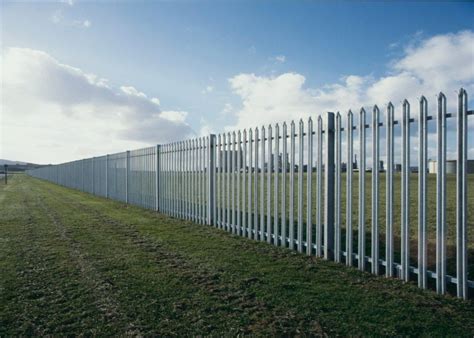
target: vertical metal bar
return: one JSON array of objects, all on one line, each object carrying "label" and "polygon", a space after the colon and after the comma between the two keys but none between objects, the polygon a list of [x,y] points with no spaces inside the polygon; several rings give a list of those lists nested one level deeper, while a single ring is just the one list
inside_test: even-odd
[{"label": "vertical metal bar", "polygon": [[207,184],[206,186],[207,179],[206,166],[207,162],[206,151],[206,144],[207,142],[205,137],[200,137],[201,145],[199,150],[200,164],[200,168],[201,190],[201,206],[200,204],[201,219],[200,224],[207,224],[207,208],[206,206],[208,202],[207,199]]},{"label": "vertical metal bar", "polygon": [[181,173],[180,174],[181,152],[181,142],[176,142],[175,147],[175,182],[176,186],[175,195],[175,217],[180,218],[181,216],[181,183],[180,179]]},{"label": "vertical metal bar", "polygon": [[208,187],[207,185],[208,190],[207,194],[208,198],[207,209],[207,215],[208,217],[207,224],[217,226],[216,217],[216,187],[215,183],[216,169],[216,135],[212,134],[208,136],[207,150],[208,158],[207,170],[208,176]]},{"label": "vertical metal bar", "polygon": [[341,116],[338,111],[336,115],[335,126],[335,210],[334,214],[335,220],[334,233],[335,231],[334,240],[334,259],[336,262],[340,262],[341,246]]},{"label": "vertical metal bar", "polygon": [[223,223],[223,214],[224,202],[223,204],[224,199],[223,188],[224,188],[223,181],[223,168],[224,164],[223,153],[224,155],[222,137],[226,137],[223,135],[219,134],[218,137],[218,141],[219,145],[218,150],[219,154],[219,160],[218,165],[219,169],[217,194],[218,206],[218,226],[221,230],[222,229],[224,228]]},{"label": "vertical metal bar", "polygon": [[188,215],[189,213],[188,219],[192,221],[194,220],[194,199],[196,192],[196,190],[194,186],[195,179],[194,178],[194,167],[195,163],[194,158],[194,140],[189,140],[188,145],[188,165],[189,185],[190,189],[189,190],[189,204]]},{"label": "vertical metal bar", "polygon": [[160,145],[158,144],[156,145],[155,154],[155,162],[156,160],[155,167],[155,211],[159,211],[160,209]]},{"label": "vertical metal bar", "polygon": [[446,233],[446,176],[445,172],[446,168],[446,96],[441,92],[438,97],[437,135],[437,149],[438,153],[437,162],[437,233],[436,244],[437,242],[436,255],[437,291],[440,295],[446,293],[446,242],[445,244]]},{"label": "vertical metal bar", "polygon": [[379,137],[379,108],[374,105],[372,117],[372,187],[372,213],[371,222],[372,220],[371,237],[372,241],[371,246],[372,262],[371,267],[372,273],[378,275],[379,271],[379,215],[378,211],[379,205]]},{"label": "vertical metal bar", "polygon": [[164,171],[163,176],[164,192],[163,197],[164,195],[164,209],[166,214],[169,214],[169,188],[170,184],[169,167],[170,163],[169,154],[169,149],[170,147],[168,143],[165,147],[163,156],[164,164],[163,162]]},{"label": "vertical metal bar", "polygon": [[95,194],[95,157],[93,157],[92,160],[92,194]]},{"label": "vertical metal bar", "polygon": [[[166,145],[162,145],[160,146],[159,157],[159,162],[160,166],[159,175],[159,210],[161,213],[165,213],[165,202],[164,204],[165,198],[165,174],[165,157]],[[116,174],[115,172],[115,176],[116,178]]]},{"label": "vertical metal bar", "polygon": [[265,162],[266,158],[265,153],[265,138],[266,140],[265,132],[265,128],[266,127],[262,126],[261,131],[261,152],[262,152],[261,156],[262,162],[261,175],[260,190],[261,188],[260,195],[260,227],[259,225],[260,233],[260,240],[263,241],[265,240],[265,166]]},{"label": "vertical metal bar", "polygon": [[393,132],[394,120],[394,105],[390,102],[387,107],[386,124],[386,146],[387,160],[386,183],[386,254],[385,252],[386,260],[386,277],[393,277],[393,184],[394,140]]},{"label": "vertical metal bar", "polygon": [[175,143],[171,143],[173,144],[170,144],[170,187],[169,191],[170,205],[170,215],[174,217],[175,217],[175,204],[176,200],[175,196],[176,188],[175,165],[176,156],[175,149]]},{"label": "vertical metal bar", "polygon": [[427,123],[428,103],[425,97],[423,95],[420,100],[420,111],[418,127],[419,139],[419,149],[418,156],[419,154],[418,163],[419,167],[418,174],[418,287],[425,289],[427,286],[427,278],[426,274],[427,266],[426,218],[426,183],[427,161]]},{"label": "vertical metal bar", "polygon": [[253,133],[251,128],[249,128],[248,135],[248,152],[249,152],[248,156],[249,160],[248,171],[248,207],[247,224],[248,230],[247,234],[248,238],[252,238],[253,232],[252,234],[253,228],[252,221],[253,217],[252,210],[252,181],[253,159],[253,149],[252,147]]},{"label": "vertical metal bar", "polygon": [[457,288],[457,297],[468,299],[467,278],[467,215],[467,130],[467,106],[468,102],[467,93],[462,87],[458,96],[457,136],[457,143],[458,147],[457,152],[456,187],[456,260]]},{"label": "vertical metal bar", "polygon": [[187,179],[186,170],[187,161],[186,156],[187,149],[186,141],[182,141],[181,144],[181,174],[182,194],[181,209],[182,207],[181,213],[181,217],[184,219],[188,218],[187,217],[187,187],[188,189],[186,182]]},{"label": "vertical metal bar", "polygon": [[255,128],[255,158],[254,181],[254,239],[257,240],[258,238],[258,228],[259,230],[258,221],[258,205],[259,207],[258,198],[259,194],[258,193],[258,184],[259,156],[259,129]]},{"label": "vertical metal bar", "polygon": [[201,173],[201,162],[200,164],[201,158],[200,154],[201,144],[201,139],[197,137],[196,141],[195,154],[195,160],[196,164],[195,168],[196,174],[195,172],[196,178],[196,193],[197,191],[196,198],[196,221],[197,223],[201,223]]},{"label": "vertical metal bar", "polygon": [[317,198],[316,231],[316,257],[322,257],[323,253],[322,242],[323,244],[322,216],[323,218],[323,203],[322,192],[323,186],[322,177],[323,149],[322,118],[323,117],[319,116],[317,122],[317,140],[318,144],[317,153]]},{"label": "vertical metal bar", "polygon": [[247,131],[248,130],[244,129],[243,134],[243,155],[242,160],[243,160],[241,173],[238,174],[243,176],[242,177],[242,232],[242,236],[247,236],[248,234],[247,213],[250,211],[247,211],[247,146],[248,148],[247,141]]},{"label": "vertical metal bar", "polygon": [[201,137],[199,138],[198,159],[198,163],[199,185],[199,224],[202,224],[204,216],[203,212],[204,198],[203,183],[204,179],[203,174],[203,161],[204,163],[203,153],[202,148],[203,150],[203,138]]},{"label": "vertical metal bar", "polygon": [[230,159],[231,153],[231,135],[232,134],[228,133],[226,148],[226,169],[225,167],[226,173],[226,203],[227,201],[226,208],[226,230],[229,231],[231,230],[230,215],[231,210],[230,189],[230,173],[231,157]]},{"label": "vertical metal bar", "polygon": [[334,258],[334,205],[335,197],[334,166],[334,142],[335,136],[334,131],[335,123],[334,113],[328,112],[325,131],[325,141],[326,145],[325,158],[325,197],[324,220],[324,258],[328,260]]},{"label": "vertical metal bar", "polygon": [[287,242],[286,237],[287,239],[287,218],[286,205],[287,195],[286,197],[287,191],[286,184],[287,180],[288,164],[287,141],[287,125],[284,121],[282,128],[282,177],[281,200],[281,241],[280,245],[285,247]]},{"label": "vertical metal bar", "polygon": [[167,198],[167,214],[171,216],[172,214],[172,200],[171,196],[172,186],[172,144],[168,144],[167,147],[167,154],[166,159],[167,165],[166,163],[167,169],[167,190],[166,194]]},{"label": "vertical metal bar", "polygon": [[306,244],[307,242],[306,251],[307,255],[311,255],[313,248],[313,235],[312,228],[313,224],[312,219],[313,206],[312,197],[312,185],[313,163],[313,121],[311,117],[308,120],[307,145],[308,149],[307,164],[307,208],[306,231]]},{"label": "vertical metal bar", "polygon": [[165,201],[166,207],[166,212],[169,216],[170,215],[171,207],[170,191],[171,181],[171,168],[170,170],[171,162],[170,151],[171,145],[169,144],[167,145],[166,146],[165,163],[166,169],[165,181],[166,187],[166,195],[165,193],[166,199],[166,203]]},{"label": "vertical metal bar", "polygon": [[125,188],[125,192],[126,200],[125,198],[127,205],[129,202],[129,180],[130,162],[130,151],[126,151],[126,165]]},{"label": "vertical metal bar", "polygon": [[189,185],[188,192],[188,220],[194,221],[195,194],[196,194],[195,184],[194,169],[195,164],[194,157],[194,140],[188,140],[187,155],[187,159],[188,185]]},{"label": "vertical metal bar", "polygon": [[235,184],[236,178],[235,157],[236,151],[236,135],[235,130],[232,134],[232,138],[231,155],[231,163],[230,167],[231,173],[231,191],[230,189],[231,197],[231,215],[232,233],[236,234],[237,230],[235,218],[235,196],[236,188]]},{"label": "vertical metal bar", "polygon": [[241,235],[242,231],[241,216],[241,198],[242,200],[241,191],[241,182],[242,150],[242,139],[241,132],[239,129],[238,134],[237,141],[237,149],[236,154],[237,158],[236,163],[236,173],[237,177],[236,182],[237,187],[236,190],[237,199],[236,203],[237,229],[237,234]]},{"label": "vertical metal bar", "polygon": [[84,164],[85,160],[83,160],[85,159],[81,160],[81,177],[82,175],[81,191],[85,192],[83,191],[85,191],[84,184]]},{"label": "vertical metal bar", "polygon": [[278,244],[278,238],[280,233],[279,228],[279,216],[278,212],[279,194],[279,174],[281,169],[279,148],[280,138],[279,126],[277,123],[275,126],[275,140],[274,163],[273,167],[274,175],[274,198],[273,202],[274,207],[273,214],[273,223],[274,245],[277,246]]},{"label": "vertical metal bar", "polygon": [[303,178],[304,152],[303,154],[304,148],[304,123],[302,119],[299,121],[298,144],[298,152],[299,150],[298,159],[299,157],[298,166],[298,208],[297,239],[297,246],[298,252],[303,252]]},{"label": "vertical metal bar", "polygon": [[348,111],[347,118],[346,136],[347,140],[347,158],[346,181],[346,265],[352,266],[353,241],[352,240],[353,236],[352,223],[352,187],[353,165],[353,114],[351,110]]},{"label": "vertical metal bar", "polygon": [[294,186],[295,166],[295,125],[294,121],[291,121],[290,128],[290,183],[289,206],[289,248],[293,250],[294,248],[294,210],[295,190]]},{"label": "vertical metal bar", "polygon": [[109,156],[107,153],[105,163],[105,197],[108,198],[109,198],[108,180],[108,166]]},{"label": "vertical metal bar", "polygon": [[168,214],[173,217],[173,208],[174,204],[173,193],[175,188],[174,187],[174,172],[173,174],[174,166],[174,147],[173,143],[169,143],[168,156],[168,174],[169,178],[168,191],[168,199],[169,209]]},{"label": "vertical metal bar", "polygon": [[187,214],[187,220],[191,220],[192,218],[192,214],[191,210],[192,206],[192,196],[194,192],[194,190],[191,182],[192,178],[192,156],[191,158],[192,145],[191,140],[187,140],[186,143],[186,174],[187,196],[187,206],[186,210]]},{"label": "vertical metal bar", "polygon": [[401,224],[402,222],[401,231],[401,278],[408,282],[409,278],[409,256],[410,252],[409,229],[409,210],[410,206],[409,199],[409,186],[410,164],[410,153],[409,149],[410,145],[409,143],[410,135],[410,106],[407,100],[404,100],[403,105],[402,128],[402,175],[401,198],[401,217],[402,215]]},{"label": "vertical metal bar", "polygon": [[358,231],[359,235],[358,242],[358,268],[363,271],[365,270],[365,175],[366,153],[365,155],[366,147],[366,134],[365,130],[366,126],[366,113],[363,107],[360,111],[359,124],[359,148],[360,158],[359,181],[359,214]]},{"label": "vertical metal bar", "polygon": [[200,188],[200,219],[199,223],[204,225],[205,221],[205,195],[206,191],[205,184],[205,172],[204,168],[205,158],[205,153],[204,149],[205,145],[205,140],[202,136],[199,140],[199,154],[198,152],[199,160],[199,166]]},{"label": "vertical metal bar", "polygon": [[179,152],[178,143],[176,142],[174,143],[173,144],[173,192],[172,190],[173,196],[173,217],[179,217],[178,210],[179,195],[178,176],[178,172]]},{"label": "vertical metal bar", "polygon": [[267,187],[266,191],[267,201],[267,220],[266,224],[267,242],[271,244],[272,238],[272,221],[271,206],[272,202],[271,195],[271,187],[272,180],[271,182],[272,170],[272,127],[270,124],[268,127],[268,135],[267,139],[268,139],[267,145],[268,149],[267,170]]}]

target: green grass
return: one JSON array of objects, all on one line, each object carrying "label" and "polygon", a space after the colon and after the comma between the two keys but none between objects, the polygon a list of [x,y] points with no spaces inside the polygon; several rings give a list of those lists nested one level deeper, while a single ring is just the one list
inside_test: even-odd
[{"label": "green grass", "polygon": [[[456,273],[456,183],[456,175],[446,175],[446,216],[447,272],[452,275]],[[428,246],[428,265],[431,270],[435,270],[436,230],[436,175],[427,174],[427,185],[426,222]],[[418,213],[418,174],[410,174],[409,225],[411,241],[410,248],[410,259],[412,265],[417,265]],[[399,256],[401,232],[401,173],[395,173],[393,179],[393,224],[395,252],[395,261],[401,261]],[[384,172],[379,174],[379,217],[380,249],[379,256],[385,259],[386,199],[386,177]],[[371,228],[372,218],[371,173],[365,173],[365,220],[366,242],[366,255],[371,256]],[[353,237],[353,251],[357,252],[358,245],[357,238],[358,226],[359,174],[354,172],[352,183],[352,215]],[[341,249],[345,251],[346,210],[347,206],[346,191],[346,176],[344,172],[341,176],[341,224],[342,232]],[[468,267],[470,280],[474,275],[474,217],[468,217]],[[294,176],[294,182],[295,195],[294,202],[295,208],[290,210],[289,205],[290,191],[289,186],[290,174],[286,174],[286,218],[288,222],[290,212],[293,211],[296,223],[297,218],[298,188],[298,174]],[[312,210],[313,243],[315,243],[317,208],[317,175],[313,172],[312,179]],[[302,181],[303,191],[302,195],[303,213],[303,240],[306,240],[306,217],[308,208],[307,181],[308,175],[304,172]],[[468,203],[468,210],[474,209],[474,175],[467,175]],[[270,194],[271,202],[271,209],[270,213],[273,217],[274,203],[274,185],[276,174],[272,174]],[[218,183],[222,180],[222,202],[227,203],[225,199],[227,195],[226,184],[226,176],[218,177]],[[265,183],[263,199],[265,214],[267,213],[267,195],[268,191],[267,174],[265,172]],[[278,208],[281,216],[281,194],[283,173],[279,173],[279,199]],[[258,179],[259,209],[261,200],[260,187],[263,178],[259,172]],[[237,199],[237,189],[229,189],[229,195]],[[295,223],[295,239],[297,237]],[[243,181],[243,175],[241,175],[241,184]],[[242,203],[248,203],[243,198]],[[252,213],[256,210],[252,206]],[[324,199],[324,190],[321,195]],[[279,228],[276,233],[281,233]]]},{"label": "green grass", "polygon": [[405,284],[398,280],[379,277],[337,264],[302,255],[295,252],[239,237],[213,228],[179,220],[26,177],[18,174],[6,185],[0,185],[0,336],[21,335],[64,335],[81,334],[92,335],[145,334],[176,335],[207,334],[226,335],[249,334],[274,335],[288,334],[373,335],[427,335],[474,336],[474,304],[448,296],[438,296],[434,292],[421,290],[411,283]]}]

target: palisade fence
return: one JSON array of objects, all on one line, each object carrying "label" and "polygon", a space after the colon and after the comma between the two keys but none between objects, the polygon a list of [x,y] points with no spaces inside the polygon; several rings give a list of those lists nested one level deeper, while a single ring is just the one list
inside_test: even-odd
[{"label": "palisade fence", "polygon": [[[426,288],[432,285],[441,294],[456,289],[458,296],[466,299],[474,284],[468,277],[468,255],[474,248],[468,248],[467,187],[468,116],[474,113],[468,110],[467,92],[462,89],[458,94],[458,113],[448,114],[446,96],[441,92],[438,97],[436,113],[429,116],[427,98],[420,98],[417,120],[411,117],[410,104],[405,100],[401,107],[401,120],[394,120],[395,108],[389,103],[383,120],[377,105],[372,109],[371,122],[367,122],[366,111],[361,108],[356,125],[353,112],[349,111],[344,121],[339,113],[327,113],[313,121],[283,124],[209,136],[110,155],[85,159],[28,171],[29,175],[93,194],[154,210],[179,218],[215,226],[239,235],[351,265],[357,265],[358,269],[400,278],[406,281],[417,278],[419,287]],[[447,133],[455,131],[455,152],[457,164],[455,176],[446,173],[447,149]],[[436,149],[436,175],[427,175],[429,148]],[[411,133],[417,129],[418,148],[412,149],[410,143]],[[454,118],[457,127],[447,128],[448,118]],[[379,165],[381,159],[386,160],[386,170]],[[428,133],[437,141],[428,143]],[[455,200],[455,204],[447,204],[447,197]],[[400,158],[401,166],[395,163],[395,157]],[[456,194],[447,196],[450,189]],[[410,164],[418,164],[414,171]],[[447,180],[456,184],[447,186]],[[413,162],[412,155],[419,155]]]}]

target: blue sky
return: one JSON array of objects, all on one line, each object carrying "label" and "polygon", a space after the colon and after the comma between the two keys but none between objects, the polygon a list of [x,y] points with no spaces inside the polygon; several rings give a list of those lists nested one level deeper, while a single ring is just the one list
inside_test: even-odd
[{"label": "blue sky", "polygon": [[[108,85],[114,88],[132,87],[149,98],[159,98],[160,111],[183,112],[172,118],[182,121],[196,134],[205,131],[219,131],[235,126],[245,127],[247,123],[266,123],[266,118],[246,120],[243,106],[255,104],[255,89],[268,82],[269,96],[276,95],[278,89],[272,94],[273,80],[286,74],[301,75],[303,79],[292,77],[299,89],[310,95],[339,84],[349,86],[345,81],[349,76],[361,77],[368,88],[391,74],[401,74],[411,67],[392,66],[408,56],[407,50],[421,48],[430,38],[474,30],[474,2],[393,2],[261,1],[187,1],[169,2],[136,1],[10,2],[2,2],[2,50],[6,61],[5,50],[18,47],[43,52],[59,63],[108,80]],[[56,161],[76,158],[92,151],[92,146],[86,146],[69,155],[63,149],[49,160]],[[2,156],[36,157],[4,141]],[[123,143],[119,142],[94,151],[119,151]],[[136,145],[166,141],[167,140],[136,139]],[[468,76],[461,85],[472,85],[473,79]],[[63,112],[73,107],[76,112],[78,105],[61,106]],[[12,110],[3,104],[4,118]],[[57,142],[50,136],[49,148]],[[277,115],[284,119],[294,116]],[[48,98],[48,104],[54,103],[54,99]],[[249,89],[248,83],[258,84]],[[120,140],[120,132],[113,136]],[[453,91],[459,88],[446,88]]]}]

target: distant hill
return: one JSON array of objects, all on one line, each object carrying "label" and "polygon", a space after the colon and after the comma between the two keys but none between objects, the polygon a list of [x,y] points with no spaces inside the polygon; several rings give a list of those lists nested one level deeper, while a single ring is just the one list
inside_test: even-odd
[{"label": "distant hill", "polygon": [[8,160],[4,159],[0,159],[0,165],[5,165],[3,164],[12,165],[18,164],[20,165],[24,165],[28,164],[27,162],[17,161]]},{"label": "distant hill", "polygon": [[8,170],[11,171],[22,171],[30,169],[38,168],[44,166],[44,165],[26,162],[20,161],[15,161],[3,159],[0,159],[0,171],[4,172],[3,171],[3,167],[5,164],[8,165]]}]

